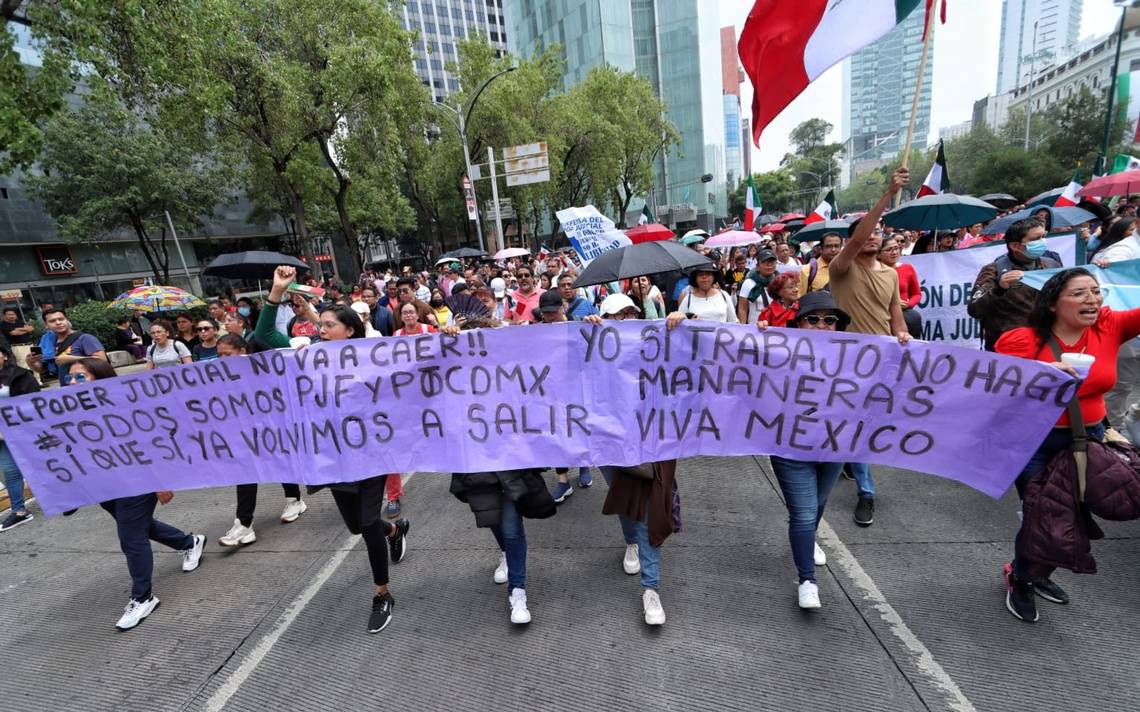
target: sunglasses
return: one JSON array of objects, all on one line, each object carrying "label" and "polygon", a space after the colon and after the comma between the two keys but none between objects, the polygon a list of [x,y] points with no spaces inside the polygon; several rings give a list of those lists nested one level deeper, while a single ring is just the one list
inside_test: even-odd
[{"label": "sunglasses", "polygon": [[838,321],[838,317],[834,315],[828,315],[822,316],[813,314],[802,317],[802,320],[806,321],[809,325],[816,326],[822,321],[825,325],[830,326],[836,325]]},{"label": "sunglasses", "polygon": [[214,329],[214,327],[210,326],[201,326],[194,329],[199,332],[204,332],[209,331]]},{"label": "sunglasses", "polygon": [[531,273],[518,273],[516,277],[520,279],[533,277]]}]

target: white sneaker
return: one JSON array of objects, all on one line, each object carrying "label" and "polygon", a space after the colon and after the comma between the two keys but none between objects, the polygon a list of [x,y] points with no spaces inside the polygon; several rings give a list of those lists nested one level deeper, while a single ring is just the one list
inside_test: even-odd
[{"label": "white sneaker", "polygon": [[660,625],[664,624],[666,617],[658,593],[655,589],[646,588],[643,592],[643,606],[645,622],[649,625]]},{"label": "white sneaker", "polygon": [[528,624],[531,620],[531,615],[527,607],[527,598],[525,589],[517,588],[511,591],[508,601],[511,609],[510,619],[512,624]]},{"label": "white sneaker", "polygon": [[184,551],[183,556],[182,571],[187,572],[195,570],[199,565],[206,541],[205,535],[193,535],[194,544],[191,548]]},{"label": "white sneaker", "polygon": [[818,587],[815,583],[808,581],[803,581],[798,588],[798,604],[801,609],[817,609],[821,608],[821,604],[818,592]]},{"label": "white sneaker", "polygon": [[238,547],[250,544],[256,541],[256,535],[254,531],[251,527],[247,527],[241,524],[240,520],[235,519],[232,527],[222,536],[218,540],[220,545],[227,547]]},{"label": "white sneaker", "polygon": [[639,548],[638,544],[627,544],[623,560],[623,568],[625,572],[630,575],[638,574],[641,570],[639,558]]},{"label": "white sneaker", "polygon": [[814,564],[817,566],[827,566],[827,558],[825,553],[819,545],[815,542],[814,549]]},{"label": "white sneaker", "polygon": [[508,568],[505,553],[501,553],[498,564],[493,575],[493,582],[496,584],[503,584],[507,582],[508,578]]},{"label": "white sneaker", "polygon": [[307,504],[302,500],[298,498],[286,498],[286,505],[280,518],[283,523],[289,523],[293,522],[302,514],[307,510]]},{"label": "white sneaker", "polygon": [[147,601],[138,601],[131,599],[125,608],[123,614],[116,624],[116,628],[122,631],[128,630],[138,625],[144,619],[158,606],[160,602],[158,598],[152,594]]}]

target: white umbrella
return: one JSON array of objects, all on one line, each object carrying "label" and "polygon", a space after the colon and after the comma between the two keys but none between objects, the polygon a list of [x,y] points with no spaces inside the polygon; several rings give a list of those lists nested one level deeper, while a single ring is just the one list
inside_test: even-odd
[{"label": "white umbrella", "polygon": [[733,230],[729,230],[717,234],[705,241],[705,246],[710,248],[742,246],[757,243],[770,238],[766,235],[760,235],[753,231]]},{"label": "white umbrella", "polygon": [[530,255],[530,251],[524,248],[506,248],[497,252],[493,255],[493,259],[497,260],[528,256]]}]

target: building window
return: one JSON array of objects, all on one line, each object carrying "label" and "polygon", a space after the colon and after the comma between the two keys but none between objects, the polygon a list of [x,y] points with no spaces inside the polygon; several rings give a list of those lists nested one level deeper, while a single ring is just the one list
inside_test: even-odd
[{"label": "building window", "polygon": [[10,198],[9,197],[8,189],[4,187],[0,187],[0,199],[6,200]]}]

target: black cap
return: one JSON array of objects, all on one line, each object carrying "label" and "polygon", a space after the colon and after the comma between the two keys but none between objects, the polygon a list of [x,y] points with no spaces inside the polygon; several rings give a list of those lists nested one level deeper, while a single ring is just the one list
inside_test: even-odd
[{"label": "black cap", "polygon": [[544,292],[540,297],[538,311],[545,313],[552,313],[557,311],[564,306],[564,302],[559,292],[555,290],[549,290]]},{"label": "black cap", "polygon": [[796,319],[813,312],[829,310],[835,312],[839,319],[837,326],[837,331],[845,331],[850,322],[850,316],[838,307],[830,291],[813,291],[799,298]]},{"label": "black cap", "polygon": [[758,252],[757,257],[757,262],[762,262],[770,260],[776,260],[777,258],[775,254],[772,250],[768,249],[763,249]]}]

